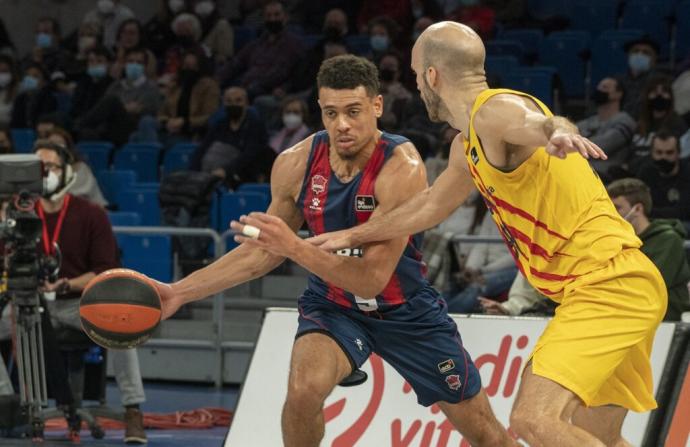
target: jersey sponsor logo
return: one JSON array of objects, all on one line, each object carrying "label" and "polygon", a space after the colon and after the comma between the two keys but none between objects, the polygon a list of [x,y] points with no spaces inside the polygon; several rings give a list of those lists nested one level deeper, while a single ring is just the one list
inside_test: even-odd
[{"label": "jersey sponsor logo", "polygon": [[356,211],[365,212],[373,212],[375,209],[376,203],[375,205],[375,200],[374,196],[368,195],[356,195],[355,206]]},{"label": "jersey sponsor logo", "polygon": [[325,191],[327,183],[327,179],[323,176],[318,174],[311,177],[311,188],[314,194],[321,194]]},{"label": "jersey sponsor logo", "polygon": [[471,160],[475,165],[478,164],[479,160],[478,152],[477,151],[476,147],[472,147],[470,151]]},{"label": "jersey sponsor logo", "polygon": [[337,252],[335,253],[340,256],[355,257],[362,257],[363,255],[363,249],[361,248],[346,248],[335,251]]},{"label": "jersey sponsor logo", "polygon": [[438,368],[441,373],[445,373],[455,368],[455,365],[453,360],[452,359],[448,359],[438,364]]},{"label": "jersey sponsor logo", "polygon": [[461,386],[461,383],[460,376],[456,374],[453,375],[445,376],[445,380],[449,388],[454,391],[458,390]]},{"label": "jersey sponsor logo", "polygon": [[309,207],[312,210],[317,211],[321,211],[322,209],[319,198],[314,197],[313,199],[312,197],[311,203]]}]

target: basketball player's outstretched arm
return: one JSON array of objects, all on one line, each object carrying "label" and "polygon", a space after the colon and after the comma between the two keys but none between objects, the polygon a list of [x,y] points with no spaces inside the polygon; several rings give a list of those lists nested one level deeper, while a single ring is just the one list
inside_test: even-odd
[{"label": "basketball player's outstretched arm", "polygon": [[[281,256],[286,256],[324,280],[363,298],[374,298],[386,287],[405,247],[408,239],[407,234],[401,234],[396,237],[386,237],[384,242],[373,243],[364,245],[362,257],[336,255],[325,251],[299,238],[278,218],[261,213],[252,213],[248,216],[243,216],[240,222],[232,222],[231,227],[240,234],[245,224],[259,228],[260,232],[257,240],[238,235],[235,239],[243,244],[253,245]],[[407,143],[397,147],[394,155],[384,166],[376,181],[375,194],[378,205],[371,219],[400,205],[426,187],[426,175],[423,163],[412,143]],[[360,248],[356,245],[342,248]]]},{"label": "basketball player's outstretched arm", "polygon": [[373,217],[366,223],[347,230],[329,233],[311,238],[308,241],[326,251],[332,251],[347,247],[355,247],[369,242],[386,240],[398,237],[411,235],[435,226],[442,222],[457,208],[464,202],[474,187],[473,183],[468,170],[464,154],[464,148],[460,135],[452,141],[448,166],[435,181],[433,185],[418,193],[400,206],[389,212]]},{"label": "basketball player's outstretched arm", "polygon": [[[168,318],[183,304],[204,298],[253,279],[263,276],[281,264],[285,258],[252,246],[241,245],[208,266],[193,273],[181,280],[170,285],[159,283],[158,287],[163,303],[163,318]],[[272,201],[267,213],[283,220],[293,233],[301,227],[303,220],[301,213],[294,204],[300,188],[312,139],[308,138],[294,147],[282,153],[275,161],[271,176],[271,185]]]}]

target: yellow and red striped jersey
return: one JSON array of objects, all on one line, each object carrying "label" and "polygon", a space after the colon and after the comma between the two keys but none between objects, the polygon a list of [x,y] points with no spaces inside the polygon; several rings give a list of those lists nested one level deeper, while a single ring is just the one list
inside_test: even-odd
[{"label": "yellow and red striped jersey", "polygon": [[506,172],[491,165],[486,158],[482,143],[473,126],[473,119],[478,109],[492,96],[507,93],[529,98],[548,116],[553,116],[548,108],[537,99],[525,93],[504,89],[490,89],[482,92],[477,98],[471,112],[469,134],[465,141],[466,156],[470,172],[519,268],[529,282],[542,293],[556,301],[561,301],[565,285],[577,278],[604,267],[610,259],[626,248],[638,248],[642,245],[631,225],[620,216],[613,205],[602,182],[586,160],[579,153],[569,153],[565,160],[548,155],[543,147],[538,147],[534,153],[516,169]]}]

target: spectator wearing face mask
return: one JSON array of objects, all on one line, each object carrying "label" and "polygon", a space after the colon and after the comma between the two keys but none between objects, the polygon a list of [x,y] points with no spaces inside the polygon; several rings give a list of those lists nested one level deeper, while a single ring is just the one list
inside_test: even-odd
[{"label": "spectator wearing face mask", "polygon": [[47,17],[43,17],[38,20],[35,31],[35,43],[33,48],[24,60],[21,67],[25,68],[32,64],[39,64],[48,74],[64,68],[71,56],[69,52],[61,48],[61,32],[59,24],[54,18]]},{"label": "spectator wearing face mask", "polygon": [[608,160],[591,160],[591,164],[599,173],[606,174],[610,166],[620,166],[628,157],[627,150],[637,126],[636,122],[625,112],[620,110],[625,94],[622,83],[619,79],[608,77],[601,80],[593,94],[592,99],[597,109],[597,113],[577,123],[578,129],[582,135],[588,138],[604,150],[608,156]]},{"label": "spectator wearing face mask", "polygon": [[688,284],[690,280],[690,269],[683,246],[683,242],[686,236],[686,232],[681,222],[676,219],[650,219],[650,215],[656,207],[656,202],[652,199],[653,194],[645,183],[637,179],[629,178],[615,181],[608,186],[608,193],[618,212],[627,221],[631,224],[636,234],[642,241],[641,251],[653,262],[663,277],[668,293],[668,305],[664,321],[679,321],[682,313],[690,310],[690,298],[688,292]]},{"label": "spectator wearing face mask", "polygon": [[310,128],[305,124],[308,120],[308,112],[306,103],[302,99],[296,98],[286,98],[283,103],[282,114],[282,119],[283,127],[270,140],[270,146],[277,155],[286,149],[291,147],[308,136],[311,132]]},{"label": "spectator wearing face mask", "polygon": [[256,112],[249,107],[247,91],[240,87],[230,87],[224,91],[223,96],[224,113],[222,119],[215,125],[210,128],[203,141],[190,160],[190,169],[200,171],[209,172],[224,180],[225,184],[231,188],[235,188],[242,183],[248,182],[265,181],[270,171],[275,154],[269,147],[266,131],[262,120]]},{"label": "spectator wearing face mask", "polygon": [[188,52],[184,55],[182,68],[178,71],[175,84],[169,89],[158,115],[159,122],[166,132],[170,143],[174,140],[194,138],[205,134],[209,118],[217,108],[220,90],[216,81],[207,75],[205,66],[207,62],[202,53]]},{"label": "spectator wearing face mask", "polygon": [[118,30],[117,37],[117,43],[115,49],[115,60],[110,69],[110,75],[115,79],[119,79],[123,77],[126,63],[126,56],[128,51],[137,48],[143,48],[147,55],[147,61],[145,67],[145,74],[148,79],[155,80],[157,76],[157,62],[156,57],[153,52],[146,48],[143,41],[143,32],[141,24],[138,19],[132,18],[122,22]]},{"label": "spectator wearing face mask", "polygon": [[11,128],[34,128],[38,121],[39,117],[55,112],[58,108],[58,104],[47,79],[47,75],[41,65],[34,63],[27,66],[24,71],[24,75],[18,87],[19,93],[15,100],[10,123]]},{"label": "spectator wearing face mask", "polygon": [[116,43],[118,30],[122,22],[135,16],[132,10],[121,4],[121,0],[96,0],[96,7],[88,12],[84,17],[83,22],[92,22],[99,23],[103,31],[103,45],[107,48],[114,48]]},{"label": "spectator wearing face mask", "polygon": [[647,162],[639,170],[637,177],[650,187],[654,208],[651,212],[651,217],[675,218],[690,222],[690,168],[688,160],[681,160],[678,135],[667,129],[660,129],[653,138],[651,155]]},{"label": "spectator wearing face mask", "polygon": [[659,73],[656,66],[659,53],[659,45],[648,36],[644,36],[626,43],[624,48],[628,56],[628,71],[622,78],[624,90],[626,91],[626,98],[621,107],[636,120],[639,116],[641,105],[640,101],[645,87],[653,77],[658,77]]},{"label": "spectator wearing face mask", "polygon": [[176,15],[181,13],[186,10],[185,0],[157,0],[158,6],[156,13],[149,21],[144,24],[143,31],[144,40],[151,51],[155,54],[156,58],[163,60],[165,53],[175,38],[171,28],[172,21]]},{"label": "spectator wearing face mask", "polygon": [[192,0],[192,10],[200,20],[201,26],[201,42],[209,51],[218,67],[232,58],[234,51],[234,35],[233,30],[228,21],[220,15],[217,6],[216,1],[210,0]]},{"label": "spectator wearing face mask", "polygon": [[288,16],[282,3],[275,1],[270,1],[263,8],[264,31],[259,38],[243,47],[236,57],[224,66],[220,71],[218,77],[222,86],[240,85],[246,90],[252,100],[255,96],[270,94],[280,99],[287,93],[286,85],[294,71],[304,58],[305,54],[303,46],[299,38],[291,32],[285,29],[288,21]]},{"label": "spectator wearing face mask", "polygon": [[87,61],[89,51],[99,46],[102,46],[102,30],[99,23],[93,22],[81,22],[76,36],[68,39],[71,56],[66,64],[64,68],[65,73],[72,79],[78,77],[86,71]]},{"label": "spectator wearing face mask", "polygon": [[109,69],[111,61],[111,56],[109,52],[106,48],[102,47],[96,47],[88,51],[86,72],[77,81],[72,100],[72,104],[70,115],[73,120],[78,120],[98,103],[103,97],[105,93],[114,80],[109,74]]},{"label": "spectator wearing face mask", "polygon": [[130,135],[137,127],[142,118],[150,117],[154,123],[161,100],[157,84],[146,77],[145,70],[147,59],[147,54],[145,50],[138,48],[128,50],[125,60],[125,76],[122,80],[112,83],[101,100],[78,121],[75,126],[79,134],[79,140],[97,140],[104,139],[112,142],[117,145],[121,145],[128,141]]},{"label": "spectator wearing face mask", "polygon": [[14,60],[11,56],[0,54],[0,126],[5,126],[9,124],[11,119],[14,102],[18,92],[18,80],[16,64]]},{"label": "spectator wearing face mask", "polygon": [[671,130],[672,134],[682,135],[687,128],[684,120],[677,115],[673,109],[674,103],[674,97],[670,78],[663,76],[657,76],[650,79],[641,95],[640,108],[637,131],[632,140],[631,145],[629,166],[632,172],[638,170],[642,162],[648,158],[652,142],[656,131],[663,127]]},{"label": "spectator wearing face mask", "polygon": [[205,51],[200,42],[202,32],[201,23],[198,17],[192,13],[184,12],[175,17],[172,22],[171,26],[174,36],[172,43],[166,51],[164,56],[162,73],[164,78],[173,78],[182,66],[182,60],[186,52],[195,52],[203,55]]},{"label": "spectator wearing face mask", "polygon": [[397,131],[401,114],[406,102],[411,99],[412,95],[400,82],[401,58],[397,53],[389,52],[382,57],[379,63],[380,91],[383,98],[383,111],[382,115],[379,119],[379,127],[390,132]]},{"label": "spectator wearing face mask", "polygon": [[368,27],[368,36],[369,34],[371,52],[367,57],[378,64],[381,58],[388,52],[396,50],[395,44],[399,31],[399,26],[387,16],[380,16],[371,20]]}]

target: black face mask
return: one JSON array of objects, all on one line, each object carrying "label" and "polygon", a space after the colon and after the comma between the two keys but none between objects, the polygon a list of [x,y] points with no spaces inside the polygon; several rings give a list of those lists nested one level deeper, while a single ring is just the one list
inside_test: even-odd
[{"label": "black face mask", "polygon": [[671,173],[675,167],[677,163],[664,159],[657,159],[659,160],[654,160],[654,163],[657,168],[662,174],[666,174],[667,175]]},{"label": "black face mask", "polygon": [[239,105],[228,105],[230,106],[225,106],[225,110],[227,115],[229,119],[235,121],[239,119],[242,115],[244,110],[244,107]]},{"label": "black face mask", "polygon": [[342,31],[338,28],[333,26],[329,26],[325,28],[324,27],[323,34],[324,36],[327,41],[332,41],[340,39],[343,35]]},{"label": "black face mask", "polygon": [[380,77],[382,81],[387,82],[392,82],[394,79],[396,73],[395,71],[391,69],[386,68],[380,70]]},{"label": "black face mask", "polygon": [[188,47],[194,45],[195,41],[193,37],[188,35],[181,35],[183,36],[178,36],[177,39],[178,44],[184,47]]},{"label": "black face mask", "polygon": [[598,90],[595,90],[592,96],[592,98],[593,102],[597,105],[601,105],[606,104],[609,100],[609,93]]},{"label": "black face mask", "polygon": [[181,69],[178,74],[179,79],[181,84],[186,85],[194,84],[199,77],[199,71],[191,69]]},{"label": "black face mask", "polygon": [[284,25],[282,21],[266,21],[264,25],[267,31],[272,34],[276,34],[280,33],[283,29]]},{"label": "black face mask", "polygon": [[666,111],[671,108],[672,102],[670,98],[666,98],[662,96],[657,96],[649,100],[649,104],[652,110],[661,112],[662,111]]}]

